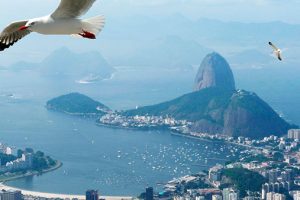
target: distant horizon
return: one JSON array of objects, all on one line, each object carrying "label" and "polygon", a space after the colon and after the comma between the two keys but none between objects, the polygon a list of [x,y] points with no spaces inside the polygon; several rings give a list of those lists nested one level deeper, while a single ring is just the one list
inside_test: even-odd
[{"label": "distant horizon", "polygon": [[[218,41],[214,43],[205,40],[205,44],[198,40],[201,35],[199,30],[191,30],[190,24],[205,20],[218,21],[225,23],[241,23],[245,24],[276,23],[282,23],[296,26],[300,25],[300,20],[298,10],[300,2],[295,0],[291,0],[288,4],[281,0],[254,0],[250,2],[245,0],[229,0],[225,2],[221,0],[154,0],[150,2],[145,0],[134,1],[130,0],[97,0],[89,12],[80,18],[86,18],[97,15],[104,15],[106,18],[106,24],[102,33],[99,34],[97,40],[91,41],[79,39],[75,39],[68,36],[45,36],[36,34],[32,34],[23,39],[5,52],[1,52],[0,57],[0,66],[6,66],[20,61],[35,62],[39,62],[55,50],[65,46],[75,52],[97,51],[102,53],[106,57],[118,56],[125,53],[132,51],[133,46],[138,46],[141,44],[140,40],[151,41],[158,35],[166,36],[167,33],[169,35],[184,34],[188,32],[187,38],[181,35],[177,35],[184,39],[195,40],[199,44],[218,52],[223,53],[227,53],[236,47],[222,44]],[[10,1],[4,0],[0,2],[0,8],[11,8],[1,10],[0,15],[0,30],[4,29],[8,24],[14,21],[33,18],[49,14],[55,10],[60,1],[47,0],[43,3],[37,0],[19,1],[17,6],[10,6],[16,0]],[[230,43],[230,38],[227,34],[224,38],[221,33],[217,33],[216,37],[221,38],[222,42]],[[156,35],[151,38],[147,35],[150,29]],[[179,30],[171,31],[177,27],[173,25],[178,22]],[[266,33],[264,35],[270,36],[270,40],[273,39],[272,33]],[[147,24],[148,21],[143,19],[151,19],[151,25]],[[286,42],[280,41],[283,37],[278,42],[285,44]],[[145,47],[150,44],[142,43]],[[239,47],[247,48],[244,44]],[[265,43],[260,43],[259,48]],[[286,10],[290,12],[282,12]]]},{"label": "distant horizon", "polygon": [[[23,61],[35,63],[40,62],[54,51],[66,47],[70,50],[76,53],[81,53],[93,51],[100,52],[105,58],[108,50],[109,52],[109,58],[112,53],[122,53],[120,52],[116,52],[112,49],[116,48],[114,39],[118,43],[118,40],[124,40],[121,30],[126,34],[128,34],[128,30],[137,28],[142,29],[139,25],[146,19],[145,23],[149,21],[152,23],[160,20],[163,23],[167,23],[176,19],[180,20],[180,23],[191,22],[180,31],[194,31],[187,29],[191,23],[193,27],[197,22],[202,22],[207,24],[212,23],[221,23],[226,26],[226,24],[231,25],[246,25],[273,24],[273,29],[277,23],[280,25],[292,27],[296,28],[300,30],[300,24],[292,24],[280,21],[258,22],[251,22],[228,21],[217,19],[208,18],[190,19],[187,17],[177,13],[172,13],[174,14],[167,15],[162,18],[156,16],[150,17],[149,16],[137,15],[126,18],[122,18],[118,21],[113,19],[119,19],[116,17],[110,18],[106,25],[103,32],[99,34],[97,40],[90,41],[82,39],[78,39],[68,36],[46,36],[33,33],[26,37],[4,52],[1,52],[0,57],[0,67],[6,67],[21,61]],[[197,38],[181,36],[170,32],[168,35],[162,34],[160,38],[175,36],[185,40],[196,41],[197,43]],[[224,47],[221,49],[215,48],[209,44],[204,44],[198,41],[198,44],[211,49],[212,51],[216,51],[224,55]],[[129,19],[129,29],[123,30],[121,27],[126,27],[123,22]],[[144,40],[160,39],[155,36],[152,38],[145,38]],[[117,44],[123,46],[122,48],[127,48],[127,45]],[[34,41],[38,41],[37,45]],[[132,38],[127,39],[132,41]],[[252,50],[258,47],[253,47]],[[136,40],[139,41],[140,37]],[[159,35],[159,32],[155,33]],[[293,46],[297,48],[297,45]],[[199,27],[203,29],[204,27]],[[133,47],[128,46],[129,48]],[[259,45],[265,44],[263,43]],[[226,53],[226,46],[225,53]]]}]

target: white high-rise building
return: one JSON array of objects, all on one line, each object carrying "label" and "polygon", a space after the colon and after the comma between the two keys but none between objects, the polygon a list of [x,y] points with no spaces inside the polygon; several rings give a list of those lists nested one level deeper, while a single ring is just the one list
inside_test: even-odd
[{"label": "white high-rise building", "polygon": [[203,196],[196,196],[196,198],[194,199],[199,200],[205,200],[205,197]]},{"label": "white high-rise building", "polygon": [[293,139],[300,139],[300,129],[290,129],[288,132],[288,138]]},{"label": "white high-rise building", "polygon": [[296,191],[293,195],[293,199],[296,200],[300,200],[300,191]]},{"label": "white high-rise building", "polygon": [[10,155],[12,154],[12,149],[10,147],[6,147],[5,154]]},{"label": "white high-rise building", "polygon": [[284,194],[275,193],[274,196],[274,200],[285,200],[286,198]]},{"label": "white high-rise building", "polygon": [[3,200],[22,200],[22,196],[21,191],[17,191],[9,190],[10,191],[1,190],[0,193],[0,199]]},{"label": "white high-rise building", "polygon": [[281,194],[273,192],[269,192],[268,194],[267,192],[267,198],[265,199],[270,200],[285,200],[286,198],[284,194]]},{"label": "white high-rise building", "polygon": [[238,193],[236,192],[230,192],[229,195],[229,200],[238,200]]},{"label": "white high-rise building", "polygon": [[235,190],[231,188],[225,188],[222,193],[223,195],[223,200],[238,200],[239,198],[239,196],[238,191]]},{"label": "white high-rise building", "polygon": [[222,200],[222,196],[220,195],[212,195],[212,200]]}]

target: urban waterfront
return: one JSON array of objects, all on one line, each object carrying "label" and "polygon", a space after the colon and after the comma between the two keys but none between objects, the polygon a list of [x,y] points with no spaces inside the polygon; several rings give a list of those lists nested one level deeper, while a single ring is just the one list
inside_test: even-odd
[{"label": "urban waterfront", "polygon": [[[29,147],[41,150],[52,157],[63,162],[63,167],[53,172],[38,176],[20,179],[6,184],[20,188],[45,192],[84,194],[85,190],[89,188],[99,189],[100,193],[104,195],[138,195],[148,185],[160,187],[159,185],[177,177],[207,169],[217,163],[223,163],[225,155],[231,155],[232,146],[223,145],[224,152],[220,152],[221,144],[214,144],[170,135],[171,132],[123,130],[97,126],[94,120],[88,120],[48,111],[45,107],[45,102],[52,97],[72,91],[79,91],[84,90],[95,95],[97,86],[104,91],[97,94],[99,100],[103,99],[110,103],[115,108],[123,99],[110,97],[109,91],[105,89],[105,82],[98,85],[82,85],[71,82],[64,84],[71,84],[68,89],[61,88],[59,83],[49,86],[51,82],[28,73],[23,75],[24,79],[22,84],[12,83],[8,81],[22,76],[3,72],[1,82],[7,82],[0,85],[12,85],[10,90],[2,88],[0,108],[5,117],[0,120],[1,141],[17,148],[24,148]],[[182,84],[181,89],[179,85],[172,89],[169,97],[161,95],[161,98],[170,98],[184,92],[180,90],[186,90],[189,85]],[[51,88],[47,91],[31,89],[32,85],[31,81],[39,83],[43,87]],[[134,101],[123,105],[130,107],[138,102],[142,102],[141,97],[144,93]],[[161,94],[154,90],[153,96]],[[150,92],[154,88],[150,88],[143,92]],[[149,100],[144,97],[145,101]]]},{"label": "urban waterfront", "polygon": [[[59,95],[75,91],[81,92],[94,98],[115,109],[123,109],[132,108],[136,105],[147,105],[171,99],[184,93],[190,91],[190,81],[195,74],[187,75],[171,88],[168,81],[153,84],[152,80],[147,80],[137,87],[135,85],[138,80],[133,81],[125,85],[123,81],[129,81],[132,77],[128,72],[116,74],[115,80],[87,85],[77,84],[72,81],[53,80],[37,76],[33,73],[23,72],[19,74],[3,72],[0,81],[1,95],[0,111],[5,116],[0,121],[1,141],[15,147],[16,149],[30,147],[41,150],[52,157],[63,162],[63,167],[53,172],[38,176],[25,178],[6,183],[11,186],[28,190],[56,193],[84,194],[87,189],[91,188],[98,189],[101,195],[118,195],[135,196],[141,193],[148,186],[153,186],[156,191],[169,181],[175,178],[190,174],[197,173],[218,163],[223,163],[237,155],[238,147],[222,143],[215,143],[175,136],[168,131],[145,131],[109,128],[96,125],[95,120],[88,120],[49,111],[45,108],[46,101]],[[18,78],[19,82],[11,81]],[[61,84],[67,86],[62,89]],[[47,92],[42,89],[47,87]],[[168,88],[168,93],[163,92]]]},{"label": "urban waterfront", "polygon": [[[55,113],[45,113],[48,119],[44,121],[45,130],[36,128],[30,131],[15,130],[13,131],[3,131],[2,141],[19,146],[30,146],[34,148],[42,149],[53,157],[63,162],[63,167],[56,171],[41,176],[22,179],[7,183],[9,185],[32,190],[63,193],[78,193],[78,191],[85,191],[86,188],[97,188],[107,195],[132,195],[137,194],[141,191],[148,185],[156,185],[156,183],[164,183],[174,177],[178,177],[186,174],[195,173],[207,168],[218,162],[223,163],[222,158],[226,155],[230,155],[231,146],[204,142],[173,136],[168,132],[151,131],[147,132],[105,128],[96,126],[93,121],[85,121],[74,117],[70,117]],[[220,147],[224,146],[224,152],[219,152]],[[18,137],[14,136],[18,133]]]}]

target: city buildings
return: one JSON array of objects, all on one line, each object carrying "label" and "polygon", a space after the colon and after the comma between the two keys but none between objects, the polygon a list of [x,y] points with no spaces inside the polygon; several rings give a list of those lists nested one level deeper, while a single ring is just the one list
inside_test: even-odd
[{"label": "city buildings", "polygon": [[287,192],[291,190],[291,184],[293,184],[293,181],[294,179],[292,175],[293,174],[292,169],[281,169],[283,170],[277,169],[272,169],[263,173],[269,180],[269,182],[262,185],[262,189],[261,196],[262,199],[267,199],[267,193],[281,193]]},{"label": "city buildings", "polygon": [[279,177],[281,172],[280,171],[279,169],[273,169],[269,171],[268,174],[269,183],[273,183],[277,182],[277,178]]},{"label": "city buildings", "polygon": [[19,158],[13,161],[8,162],[3,166],[0,167],[0,172],[3,173],[11,171],[15,171],[24,169],[28,169],[32,168],[33,162],[33,155],[30,153],[24,153],[21,158]]},{"label": "city buildings", "polygon": [[221,165],[217,165],[209,169],[209,180],[212,182],[220,181],[221,177],[221,171],[223,168],[223,166]]},{"label": "city buildings", "polygon": [[293,194],[293,199],[296,200],[300,200],[300,191],[295,191]]},{"label": "city buildings", "polygon": [[0,153],[7,154],[7,155],[11,155],[12,153],[12,148],[9,147],[4,144],[0,143]]},{"label": "city buildings", "polygon": [[224,188],[222,192],[223,198],[223,200],[238,200],[239,198],[239,192],[236,190],[232,188]]},{"label": "city buildings", "polygon": [[261,198],[257,198],[253,196],[247,196],[242,199],[244,200],[259,200]]},{"label": "city buildings", "polygon": [[151,187],[147,187],[146,189],[146,193],[145,200],[153,200],[154,196],[153,192],[153,188]]},{"label": "city buildings", "polygon": [[9,191],[1,190],[0,193],[0,199],[3,200],[20,200],[24,199],[22,197],[22,195],[20,191],[16,191],[10,190]]},{"label": "city buildings", "polygon": [[283,194],[276,193],[272,192],[268,193],[267,192],[267,196],[266,200],[285,200],[286,198],[287,197]]},{"label": "city buildings", "polygon": [[[203,183],[208,184],[207,188],[199,188],[183,190],[186,187],[182,181],[183,177],[169,182],[165,186],[165,191],[170,192],[170,196],[185,200],[187,199],[212,200],[237,200],[241,199],[246,200],[258,200],[262,199],[267,200],[282,200],[294,198],[295,199],[300,200],[300,193],[294,193],[300,187],[300,142],[297,138],[292,140],[285,137],[268,136],[262,139],[251,140],[248,138],[238,137],[240,138],[225,137],[221,135],[210,135],[202,133],[189,132],[187,135],[199,138],[215,140],[220,141],[224,141],[246,147],[244,151],[235,152],[240,157],[224,165],[219,165],[217,164],[209,169],[202,178],[201,173],[193,175],[195,177],[184,176],[188,180],[192,177],[191,181],[195,183],[188,185],[196,185],[200,179]],[[236,185],[228,180],[227,177],[224,177],[223,171],[232,168],[243,168],[258,173],[263,176],[261,191],[256,191],[248,190],[238,191]],[[224,190],[219,194],[216,191],[222,189]],[[250,183],[245,180],[245,185]],[[241,182],[239,188],[243,183]],[[229,188],[224,188],[225,186]]]},{"label": "city buildings", "polygon": [[86,200],[99,200],[99,198],[98,191],[96,190],[89,190],[87,191],[86,192]]},{"label": "city buildings", "polygon": [[184,120],[175,120],[174,118],[167,116],[138,116],[140,115],[132,116],[124,116],[117,113],[109,113],[100,118],[99,123],[103,124],[108,125],[127,128],[178,128],[185,127],[191,123]]},{"label": "city buildings", "polygon": [[212,200],[222,200],[223,199],[221,195],[212,195]]},{"label": "city buildings", "polygon": [[292,129],[288,131],[288,138],[291,139],[298,139],[299,141],[300,137],[300,129]]},{"label": "city buildings", "polygon": [[262,199],[267,199],[267,193],[281,193],[281,194],[285,192],[286,191],[290,191],[290,183],[288,182],[276,182],[274,183],[267,183],[263,184],[262,189],[262,193],[261,191],[262,197]]}]

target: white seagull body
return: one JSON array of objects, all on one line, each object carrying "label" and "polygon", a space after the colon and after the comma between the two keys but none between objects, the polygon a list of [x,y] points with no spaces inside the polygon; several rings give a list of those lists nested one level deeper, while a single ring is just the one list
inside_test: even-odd
[{"label": "white seagull body", "polygon": [[7,26],[0,34],[0,51],[10,47],[16,42],[32,32],[34,32],[46,35],[69,35],[78,36],[84,38],[92,39],[96,39],[96,35],[103,29],[105,22],[104,16],[99,16],[84,20],[78,18],[87,12],[91,8],[93,4],[96,0],[61,0],[60,4],[56,10],[50,15],[43,17],[33,19],[14,22]]},{"label": "white seagull body", "polygon": [[281,49],[277,48],[272,42],[269,42],[269,45],[273,48],[273,52],[276,57],[281,61],[282,61],[282,58],[281,53],[282,53]]}]

